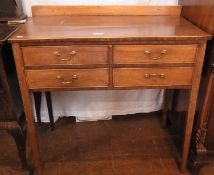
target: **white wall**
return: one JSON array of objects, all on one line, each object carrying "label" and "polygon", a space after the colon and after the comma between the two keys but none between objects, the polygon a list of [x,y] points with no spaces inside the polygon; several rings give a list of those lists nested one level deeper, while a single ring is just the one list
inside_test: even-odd
[{"label": "white wall", "polygon": [[31,16],[31,6],[34,5],[56,5],[54,4],[63,5],[135,5],[139,4],[144,5],[176,5],[178,4],[178,0],[22,0],[25,12],[28,16]]}]

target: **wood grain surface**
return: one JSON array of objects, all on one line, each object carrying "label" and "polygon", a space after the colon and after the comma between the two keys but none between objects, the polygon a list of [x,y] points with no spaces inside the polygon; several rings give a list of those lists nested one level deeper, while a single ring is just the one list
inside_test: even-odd
[{"label": "wood grain surface", "polygon": [[108,46],[100,45],[71,45],[67,46],[62,46],[30,47],[23,47],[22,50],[24,62],[25,65],[77,65],[85,65],[90,64],[88,65],[99,64],[107,64],[108,62]]},{"label": "wood grain surface", "polygon": [[118,45],[114,47],[114,57],[113,59],[115,64],[147,64],[174,63],[194,63],[197,46],[198,45]]},{"label": "wood grain surface", "polygon": [[[109,78],[108,69],[102,69],[99,68],[95,69],[73,69],[65,70],[61,69],[51,70],[32,70],[26,71],[26,76],[28,84],[29,89],[50,88],[64,88],[62,87],[69,88],[85,88],[108,87],[109,85]],[[60,78],[57,77],[62,77]]]},{"label": "wood grain surface", "polygon": [[[169,86],[167,85],[174,86],[178,85],[183,86],[181,85],[186,86],[191,85],[192,81],[192,76],[193,68],[184,67],[176,68],[175,67],[169,68],[170,67],[158,68],[155,67],[151,68],[118,68],[113,69],[113,74],[114,86],[117,87],[138,87],[145,86],[143,87],[150,86]],[[160,76],[163,75],[163,77]]]},{"label": "wood grain surface", "polygon": [[53,42],[62,41],[75,42],[80,41],[84,42],[91,41],[101,41],[99,42],[108,41],[106,42],[115,41],[139,41],[163,41],[188,40],[188,41],[192,40],[205,39],[210,38],[210,36],[183,18],[178,16],[50,16],[46,17],[41,17],[29,18],[25,25],[22,26],[9,40],[12,42],[45,42],[49,41]]},{"label": "wood grain surface", "polygon": [[58,6],[51,5],[53,6],[42,5],[38,5],[36,6],[32,6],[32,15],[35,16],[44,16],[71,15],[174,15],[179,16],[181,12],[181,6],[141,6],[139,5],[133,6],[127,5],[129,6],[124,6],[120,5],[116,6],[86,6],[88,5],[82,6]]}]

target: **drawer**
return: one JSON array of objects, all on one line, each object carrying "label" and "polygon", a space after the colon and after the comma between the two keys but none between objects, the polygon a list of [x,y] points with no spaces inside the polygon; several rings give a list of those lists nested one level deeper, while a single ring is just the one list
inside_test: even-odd
[{"label": "drawer", "polygon": [[108,62],[108,47],[103,45],[98,46],[98,45],[89,46],[79,45],[75,45],[73,46],[59,46],[29,47],[23,47],[22,49],[24,64],[27,65],[75,65],[94,64],[107,64]]},{"label": "drawer", "polygon": [[114,86],[117,87],[131,87],[152,86],[177,86],[175,85],[183,86],[187,86],[192,84],[192,76],[193,68],[189,67],[176,67],[178,68],[172,67],[165,67],[163,68],[116,68],[113,70],[113,74]]},{"label": "drawer", "polygon": [[114,63],[119,64],[144,64],[149,63],[147,64],[156,63],[193,63],[195,59],[197,47],[197,45],[118,45],[114,47],[114,55],[113,60],[114,58]]},{"label": "drawer", "polygon": [[63,69],[45,70],[32,70],[26,71],[26,76],[29,88],[31,89],[46,88],[61,88],[65,87],[74,88],[80,88],[101,87],[108,87],[109,85],[109,69],[102,68],[99,68],[95,69],[71,69],[67,70]]}]

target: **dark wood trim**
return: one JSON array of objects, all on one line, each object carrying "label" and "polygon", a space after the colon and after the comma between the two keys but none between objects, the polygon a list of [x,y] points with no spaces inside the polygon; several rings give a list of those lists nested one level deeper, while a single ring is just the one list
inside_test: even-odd
[{"label": "dark wood trim", "polygon": [[50,121],[51,130],[53,131],[54,129],[54,121],[53,110],[52,103],[51,92],[45,92],[46,99],[48,112]]},{"label": "dark wood trim", "polygon": [[35,103],[35,109],[37,120],[38,125],[40,126],[41,124],[41,113],[40,109],[41,111],[41,107],[42,93],[40,92],[33,92],[34,99]]}]

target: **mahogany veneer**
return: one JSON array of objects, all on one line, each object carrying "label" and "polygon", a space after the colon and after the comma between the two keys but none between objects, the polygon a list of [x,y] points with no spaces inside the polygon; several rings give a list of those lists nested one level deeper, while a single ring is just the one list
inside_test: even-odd
[{"label": "mahogany veneer", "polygon": [[42,174],[42,169],[40,157],[40,152],[34,120],[30,95],[30,92],[35,91],[72,90],[81,89],[125,89],[148,88],[168,88],[173,89],[178,88],[190,90],[188,113],[187,112],[183,149],[180,158],[181,172],[185,170],[188,154],[199,84],[204,56],[206,41],[210,36],[187,21],[178,15],[170,16],[117,16],[75,15],[73,16],[43,16],[30,18],[25,25],[10,38],[13,48],[26,115],[28,119],[28,130],[30,138],[30,142],[34,160],[34,167],[37,174]]}]

